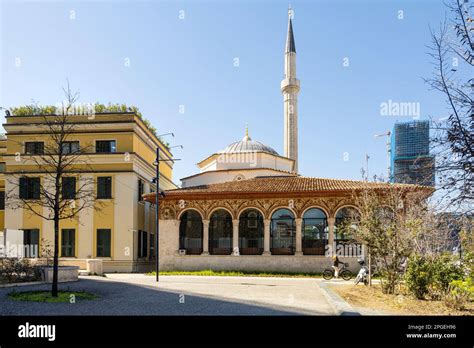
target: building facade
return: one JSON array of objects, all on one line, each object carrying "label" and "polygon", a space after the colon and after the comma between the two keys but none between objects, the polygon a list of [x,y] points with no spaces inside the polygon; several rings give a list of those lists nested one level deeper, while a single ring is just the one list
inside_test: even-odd
[{"label": "building facade", "polygon": [[391,182],[398,183],[416,184],[430,186],[435,186],[435,161],[434,156],[430,155],[430,136],[429,121],[412,121],[408,122],[397,122],[394,127],[391,133]]},{"label": "building facade", "polygon": [[[407,190],[420,190],[418,186],[401,184],[373,183],[361,181],[312,178],[297,176],[269,176],[189,187],[167,191],[165,197],[160,200],[160,268],[166,270],[201,270],[205,269],[280,272],[321,272],[331,265],[331,256],[337,253],[342,261],[347,262],[353,270],[357,267],[357,258],[364,255],[363,246],[354,244],[344,225],[359,213],[355,202],[358,193],[365,190],[375,190],[382,193],[391,187]],[[148,194],[145,199],[153,203],[156,195]]]},{"label": "building facade", "polygon": [[[67,183],[72,184],[72,201],[82,179],[94,182],[95,205],[82,210],[75,217],[60,221],[59,245],[60,265],[76,265],[85,270],[87,259],[102,259],[104,271],[136,271],[152,265],[155,223],[154,215],[150,210],[150,204],[142,200],[142,195],[154,191],[155,166],[156,148],[160,147],[162,159],[170,159],[172,155],[169,150],[134,112],[94,114],[94,117],[78,115],[69,116],[75,126],[67,141],[67,151],[79,151],[81,162],[69,168],[62,183],[62,195]],[[54,241],[54,222],[44,219],[27,209],[18,209],[9,205],[9,197],[31,193],[31,205],[35,207],[34,199],[39,195],[39,187],[30,184],[36,181],[42,183],[45,179],[44,168],[37,163],[50,136],[44,129],[45,116],[7,116],[5,125],[6,135],[0,142],[0,156],[2,167],[0,186],[1,194],[7,197],[0,213],[3,235],[22,234],[23,245],[38,244],[40,257],[43,245]],[[160,187],[164,189],[176,188],[172,180],[172,161],[160,162]]]}]

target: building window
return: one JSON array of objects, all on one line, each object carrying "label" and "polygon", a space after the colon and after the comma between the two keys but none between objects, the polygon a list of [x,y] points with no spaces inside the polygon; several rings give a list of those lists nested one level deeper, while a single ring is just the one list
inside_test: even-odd
[{"label": "building window", "polygon": [[179,248],[186,250],[186,254],[201,254],[203,250],[203,223],[200,215],[197,211],[193,210],[188,210],[182,214],[180,221],[180,239]]},{"label": "building window", "polygon": [[239,253],[242,255],[261,255],[265,249],[263,247],[264,243],[264,222],[263,215],[257,210],[253,209],[249,209],[243,212],[242,212],[239,218]]},{"label": "building window", "polygon": [[64,257],[75,257],[75,229],[62,229],[61,232],[61,256]]},{"label": "building window", "polygon": [[147,257],[147,232],[139,230],[138,233],[138,257],[140,258]]},{"label": "building window", "polygon": [[24,178],[20,178],[20,199],[39,199],[40,197],[40,178],[26,177],[22,177]]},{"label": "building window", "polygon": [[74,154],[79,153],[80,150],[79,141],[68,141],[70,142],[66,142],[62,143],[62,153],[65,154]]},{"label": "building window", "polygon": [[116,152],[116,141],[114,140],[102,140],[100,141],[96,141],[96,153],[112,153]]},{"label": "building window", "polygon": [[4,210],[5,208],[5,193],[4,191],[0,191],[0,210]]},{"label": "building window", "polygon": [[65,199],[75,199],[76,195],[76,178],[74,177],[63,177],[62,180],[62,198]]},{"label": "building window", "polygon": [[139,202],[143,201],[143,197],[142,196],[144,193],[144,183],[140,178],[138,181],[138,200]]},{"label": "building window", "polygon": [[23,245],[25,248],[25,257],[30,258],[34,258],[39,257],[39,229],[24,229],[23,232]]},{"label": "building window", "polygon": [[111,230],[109,229],[97,229],[97,257],[111,257]]},{"label": "building window", "polygon": [[100,199],[111,199],[112,197],[112,177],[98,177],[97,182],[97,198]]},{"label": "building window", "polygon": [[233,231],[232,218],[230,214],[225,209],[221,209],[216,211],[212,214],[210,219],[209,240],[209,250],[211,254],[216,255],[227,255],[231,254],[232,250],[232,239]]},{"label": "building window", "polygon": [[286,209],[280,209],[273,213],[271,221],[271,231],[270,229],[271,237],[271,253],[277,255],[290,255],[294,254],[295,250],[295,237],[296,233],[295,222],[294,214],[290,210]]},{"label": "building window", "polygon": [[327,217],[324,211],[318,208],[313,208],[306,211],[303,216],[302,237],[302,244],[303,254],[308,255],[325,255],[325,249],[328,239],[328,232],[329,230],[327,222]]},{"label": "building window", "polygon": [[336,245],[341,245],[353,244],[353,239],[352,235],[353,231],[357,229],[356,221],[358,220],[359,216],[359,212],[355,208],[351,207],[343,207],[337,211],[336,215],[334,231],[334,238]]},{"label": "building window", "polygon": [[26,142],[25,145],[25,154],[37,155],[44,154],[44,143],[42,142]]}]

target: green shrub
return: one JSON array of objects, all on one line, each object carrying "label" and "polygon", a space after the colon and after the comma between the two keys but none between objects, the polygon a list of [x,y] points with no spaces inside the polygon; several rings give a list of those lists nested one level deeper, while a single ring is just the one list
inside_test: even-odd
[{"label": "green shrub", "polygon": [[467,280],[455,280],[450,283],[446,294],[444,298],[444,302],[448,307],[453,308],[459,310],[464,310],[466,307],[466,302],[473,301],[474,297],[474,286],[473,282],[471,278]]},{"label": "green shrub", "polygon": [[442,255],[437,257],[433,260],[431,265],[432,279],[429,290],[432,299],[441,299],[446,293],[452,281],[459,280],[463,280],[465,274],[462,266],[457,257],[450,255]]},{"label": "green shrub", "polygon": [[9,283],[25,282],[41,280],[41,267],[38,265],[33,265],[29,260],[25,258],[21,259],[17,258],[4,258],[0,260],[0,279],[2,279]]},{"label": "green shrub", "polygon": [[[119,112],[117,113],[131,112],[135,113],[144,123],[147,128],[156,136],[158,136],[157,129],[152,125],[150,121],[143,117],[142,113],[139,110],[139,108],[133,105],[129,106],[125,104],[115,103],[109,103],[106,105],[98,102],[94,104],[94,113],[112,113]],[[53,115],[57,114],[57,110],[56,106],[52,105],[40,105],[37,103],[33,103],[30,105],[9,108],[13,116],[19,116],[44,115]],[[160,139],[166,147],[169,147],[169,143],[164,142]]]},{"label": "green shrub", "polygon": [[440,299],[445,296],[451,283],[456,280],[462,280],[466,277],[465,268],[458,258],[452,255],[447,254],[430,257],[426,256],[416,255],[410,258],[405,276],[405,279],[408,290],[417,298],[422,299],[429,295],[433,299]]},{"label": "green shrub", "polygon": [[429,287],[432,282],[432,270],[431,265],[427,258],[421,256],[415,255],[409,259],[405,275],[405,279],[408,290],[417,298],[422,299],[429,293]]}]

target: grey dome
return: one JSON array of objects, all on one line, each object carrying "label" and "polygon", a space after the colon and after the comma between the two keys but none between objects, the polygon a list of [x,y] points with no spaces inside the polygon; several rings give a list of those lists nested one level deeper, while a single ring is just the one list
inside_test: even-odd
[{"label": "grey dome", "polygon": [[269,153],[275,155],[279,155],[274,149],[260,142],[252,140],[249,136],[247,131],[246,135],[241,141],[235,142],[229,145],[223,150],[218,153],[235,153],[256,152],[264,152]]}]

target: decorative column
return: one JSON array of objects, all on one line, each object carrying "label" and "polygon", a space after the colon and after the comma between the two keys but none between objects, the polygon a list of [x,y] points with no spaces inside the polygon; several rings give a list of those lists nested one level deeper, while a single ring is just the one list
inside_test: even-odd
[{"label": "decorative column", "polygon": [[328,225],[329,231],[328,244],[330,245],[330,249],[333,254],[334,252],[335,254],[336,250],[333,250],[334,244],[334,233],[335,219],[334,217],[330,217],[329,219],[328,217]]},{"label": "decorative column", "polygon": [[266,256],[267,256],[271,255],[270,248],[270,228],[271,220],[269,219],[265,219],[264,222],[264,250],[263,255]]},{"label": "decorative column", "polygon": [[233,222],[233,232],[232,255],[237,256],[239,256],[239,219],[231,221]]},{"label": "decorative column", "polygon": [[209,255],[209,229],[210,221],[208,220],[203,220],[203,251],[201,255]]},{"label": "decorative column", "polygon": [[175,254],[178,255],[179,255],[179,251],[181,246],[180,243],[180,232],[179,228],[180,224],[180,220],[176,219],[172,220],[170,220],[172,224],[173,228],[173,232],[172,234],[174,241],[175,247]]},{"label": "decorative column", "polygon": [[299,256],[303,255],[302,248],[302,218],[297,218],[295,219],[296,225],[296,247],[295,256]]}]

